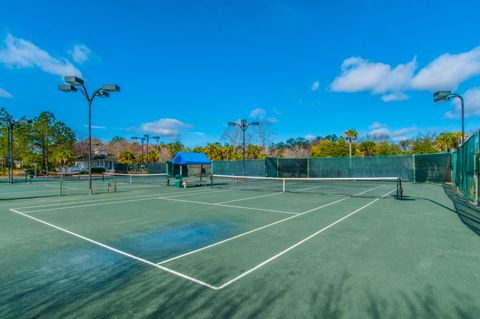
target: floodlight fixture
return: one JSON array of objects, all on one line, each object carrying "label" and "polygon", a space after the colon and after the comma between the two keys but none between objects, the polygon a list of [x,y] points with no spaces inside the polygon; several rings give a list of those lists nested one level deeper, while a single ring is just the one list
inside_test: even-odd
[{"label": "floodlight fixture", "polygon": [[99,89],[97,92],[97,95],[101,98],[107,98],[111,95],[108,92],[103,89]]},{"label": "floodlight fixture", "polygon": [[461,134],[461,140],[462,146],[464,143],[464,135],[465,137],[464,130],[464,101],[463,97],[459,94],[451,91],[445,90],[439,90],[441,91],[436,91],[433,95],[433,99],[435,103],[447,102],[448,101],[454,98],[456,98],[460,99],[461,109],[461,125],[462,129]]},{"label": "floodlight fixture", "polygon": [[238,124],[239,123],[233,122],[228,122],[228,126],[237,126]]},{"label": "floodlight fixture", "polygon": [[76,92],[77,90],[74,85],[70,84],[61,84],[57,86],[60,91],[67,92]]},{"label": "floodlight fixture", "polygon": [[65,76],[64,79],[65,82],[72,85],[84,85],[84,80],[79,77],[75,76]]},{"label": "floodlight fixture", "polygon": [[254,126],[258,126],[261,124],[257,121],[253,122],[252,122],[248,125]]},{"label": "floodlight fixture", "polygon": [[452,96],[452,92],[450,91],[442,90],[444,91],[437,91],[433,94],[434,102],[439,103],[443,102],[447,102]]},{"label": "floodlight fixture", "polygon": [[120,92],[120,87],[116,84],[104,84],[103,83],[102,88],[104,91],[113,93],[114,92]]}]

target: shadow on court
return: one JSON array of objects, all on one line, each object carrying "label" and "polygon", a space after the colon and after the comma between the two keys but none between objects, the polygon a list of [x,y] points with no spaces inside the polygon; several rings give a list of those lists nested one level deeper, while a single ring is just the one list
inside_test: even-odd
[{"label": "shadow on court", "polygon": [[461,221],[469,228],[478,235],[480,236],[480,209],[471,203],[462,195],[454,188],[448,185],[444,185],[444,190],[446,195],[450,198],[454,205],[455,211],[458,215]]}]

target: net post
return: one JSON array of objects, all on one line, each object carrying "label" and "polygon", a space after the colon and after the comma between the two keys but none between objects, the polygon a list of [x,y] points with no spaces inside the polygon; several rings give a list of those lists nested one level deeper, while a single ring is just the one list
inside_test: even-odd
[{"label": "net post", "polygon": [[210,187],[213,188],[213,174],[210,174]]},{"label": "net post", "polygon": [[402,185],[401,178],[398,178],[397,181],[397,199],[403,199],[403,190]]},{"label": "net post", "polygon": [[129,183],[130,183],[134,182],[132,180],[132,176],[130,173],[129,178]]},{"label": "net post", "polygon": [[286,180],[284,177],[282,180],[282,192],[285,193],[286,191]]},{"label": "net post", "polygon": [[63,196],[63,183],[60,179],[59,184],[60,197],[61,196]]}]

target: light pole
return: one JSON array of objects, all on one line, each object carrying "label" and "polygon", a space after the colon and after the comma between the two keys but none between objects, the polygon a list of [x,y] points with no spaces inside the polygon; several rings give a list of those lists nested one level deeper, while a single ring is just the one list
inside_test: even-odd
[{"label": "light pole", "polygon": [[160,136],[152,136],[151,138],[155,140],[156,140],[156,144],[157,152],[159,151],[159,142]]},{"label": "light pole", "polygon": [[433,94],[434,101],[435,103],[446,102],[454,98],[456,98],[460,99],[461,103],[461,132],[462,136],[461,137],[461,143],[463,146],[464,142],[464,135],[465,137],[464,130],[464,101],[463,97],[459,94],[451,91],[438,91]]},{"label": "light pole", "polygon": [[246,119],[241,119],[240,122],[228,122],[229,127],[230,126],[235,126],[240,128],[242,132],[242,146],[243,170],[243,176],[245,176],[245,159],[246,161],[245,154],[246,148],[245,133],[249,126],[257,126],[260,124],[257,121],[248,123]]},{"label": "light pole", "polygon": [[0,118],[0,124],[5,125],[7,126],[8,144],[7,149],[8,147],[8,157],[7,161],[8,177],[8,181],[13,184],[13,128],[23,124],[32,123],[32,121],[30,120],[18,120],[18,121],[14,119],[9,115],[4,115],[6,116]]},{"label": "light pole", "polygon": [[149,159],[148,157],[149,155],[149,150],[148,145],[149,147],[149,141],[150,137],[147,133],[146,135],[145,133],[144,138],[146,142],[146,162],[148,166]]},{"label": "light pole", "polygon": [[141,140],[141,153],[142,165],[144,162],[144,145],[145,137],[142,137],[132,136],[131,139],[136,140]]},{"label": "light pole", "polygon": [[92,159],[92,140],[91,131],[92,127],[91,122],[91,106],[93,101],[97,96],[103,98],[107,98],[110,96],[109,92],[120,92],[120,87],[115,84],[103,84],[102,87],[94,90],[90,95],[84,83],[84,80],[76,76],[65,76],[64,81],[68,84],[60,84],[58,87],[59,90],[65,92],[73,92],[80,91],[87,101],[88,105],[88,162],[89,184],[89,194],[92,195],[93,194],[92,183],[92,175],[91,171],[92,165],[91,161]]}]

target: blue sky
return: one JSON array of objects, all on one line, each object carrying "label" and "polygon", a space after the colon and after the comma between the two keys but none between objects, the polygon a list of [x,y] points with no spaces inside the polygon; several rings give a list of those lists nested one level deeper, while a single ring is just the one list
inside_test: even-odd
[{"label": "blue sky", "polygon": [[0,104],[16,116],[33,116],[48,109],[74,129],[80,139],[86,137],[87,111],[80,94],[65,94],[55,89],[67,73],[80,73],[90,89],[107,82],[117,82],[123,90],[109,99],[95,101],[93,111],[94,136],[106,139],[119,135],[126,137],[147,133],[160,136],[167,142],[177,139],[188,145],[197,145],[219,140],[227,122],[241,118],[258,119],[269,122],[276,141],[292,137],[322,136],[355,128],[363,135],[385,136],[393,140],[429,133],[460,129],[458,106],[454,103],[433,104],[431,94],[435,89],[453,89],[466,95],[466,130],[470,131],[480,126],[480,2],[470,1],[350,1],[114,1],[71,3],[61,1],[5,1],[0,12]]}]

